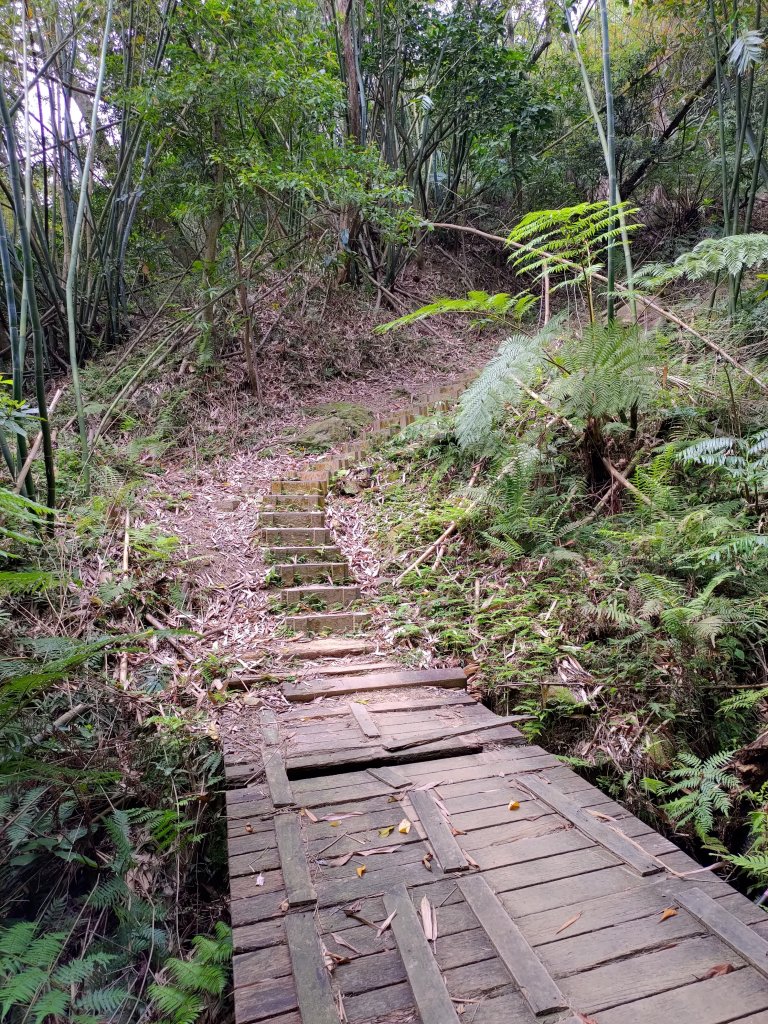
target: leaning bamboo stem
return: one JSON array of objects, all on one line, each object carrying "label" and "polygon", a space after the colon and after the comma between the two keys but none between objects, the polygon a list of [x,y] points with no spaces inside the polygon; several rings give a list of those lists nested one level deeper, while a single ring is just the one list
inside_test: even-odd
[{"label": "leaning bamboo stem", "polygon": [[97,81],[93,99],[91,133],[82,169],[78,204],[72,237],[70,258],[65,289],[69,345],[69,354],[79,430],[85,488],[89,491],[90,481],[89,448],[85,415],[79,374],[75,302],[75,287],[77,272],[79,248],[83,227],[86,202],[88,197],[89,181],[98,125],[98,112],[105,75],[113,6],[113,0],[108,0]]},{"label": "leaning bamboo stem", "polygon": [[[41,428],[17,477],[14,488],[14,493],[21,493],[23,487],[27,476],[36,457],[39,452],[43,439],[43,432]],[[63,393],[63,389],[59,389],[55,394],[47,410],[47,415],[49,420],[59,401]]]}]

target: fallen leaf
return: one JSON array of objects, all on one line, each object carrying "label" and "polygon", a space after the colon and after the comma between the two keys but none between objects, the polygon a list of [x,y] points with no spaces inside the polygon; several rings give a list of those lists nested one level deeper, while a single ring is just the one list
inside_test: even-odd
[{"label": "fallen leaf", "polygon": [[336,943],[341,946],[350,950],[357,955],[361,955],[362,951],[358,949],[351,944],[342,936],[335,933],[331,933],[331,936]]},{"label": "fallen leaf", "polygon": [[262,887],[265,881],[263,873],[259,873],[256,878],[255,883],[257,886]]},{"label": "fallen leaf", "polygon": [[508,805],[508,810],[511,811],[516,810],[520,808],[520,803],[516,800],[511,800]]},{"label": "fallen leaf", "polygon": [[433,909],[426,894],[422,899],[420,906],[420,914],[425,935],[428,941],[432,941],[437,938],[436,931],[436,922]]},{"label": "fallen leaf", "polygon": [[356,873],[361,879],[364,874],[365,874],[366,870],[366,865],[362,865],[356,868]]},{"label": "fallen leaf", "polygon": [[325,862],[328,866],[338,867],[343,866],[354,856],[354,851],[348,853],[335,858],[330,859]]},{"label": "fallen leaf", "polygon": [[581,1013],[577,1013],[576,1018],[583,1024],[597,1024],[594,1018]]},{"label": "fallen leaf", "polygon": [[462,830],[458,829],[453,826],[451,826],[451,832],[454,837],[457,836],[466,835],[466,832]]},{"label": "fallen leaf", "polygon": [[395,825],[391,825],[378,830],[379,837],[387,837],[395,830]]},{"label": "fallen leaf", "polygon": [[433,856],[432,852],[428,852],[422,859],[422,863],[426,869],[430,871],[432,870],[431,863]]},{"label": "fallen leaf", "polygon": [[377,935],[380,937],[389,927],[391,923],[397,912],[395,909],[381,924],[377,930]]},{"label": "fallen leaf", "polygon": [[250,823],[246,823],[245,827],[245,831],[249,834],[253,832],[253,827]]},{"label": "fallen leaf", "polygon": [[725,962],[713,966],[703,975],[702,975],[700,980],[704,980],[728,974],[734,971],[735,968],[731,963]]},{"label": "fallen leaf", "polygon": [[302,808],[301,813],[314,823],[317,823],[319,819],[310,811],[306,808]]},{"label": "fallen leaf", "polygon": [[326,821],[337,824],[341,821],[356,816],[362,816],[363,812],[346,812],[348,813],[331,814],[315,819],[317,821]]},{"label": "fallen leaf", "polygon": [[409,834],[411,827],[411,822],[405,817],[400,823],[398,827],[398,832],[402,834]]},{"label": "fallen leaf", "polygon": [[371,856],[394,853],[401,848],[402,844],[398,844],[387,847],[372,848],[364,850],[355,851],[355,855],[360,856]]},{"label": "fallen leaf", "polygon": [[602,812],[595,810],[590,809],[586,809],[589,814],[600,820],[605,821],[616,821],[616,818]]},{"label": "fallen leaf", "polygon": [[660,923],[672,917],[677,916],[678,911],[674,908],[667,908],[663,910],[660,919]]},{"label": "fallen leaf", "polygon": [[475,868],[479,868],[478,862],[468,853],[464,850],[464,856],[467,861],[470,865],[470,866]]},{"label": "fallen leaf", "polygon": [[564,922],[555,932],[556,935],[561,933],[579,920],[582,915],[581,912],[579,912]]},{"label": "fallen leaf", "polygon": [[331,828],[332,827],[338,827],[340,823],[339,821],[335,820],[329,822]]}]

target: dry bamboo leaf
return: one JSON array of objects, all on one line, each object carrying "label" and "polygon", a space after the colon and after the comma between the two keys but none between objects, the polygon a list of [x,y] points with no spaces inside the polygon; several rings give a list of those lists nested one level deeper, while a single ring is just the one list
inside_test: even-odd
[{"label": "dry bamboo leaf", "polygon": [[356,868],[356,873],[361,879],[364,874],[365,874],[366,870],[367,870],[366,865],[362,865]]},{"label": "dry bamboo leaf", "polygon": [[344,866],[355,855],[355,851],[353,851],[335,858],[330,859],[325,862],[328,866],[337,867]]},{"label": "dry bamboo leaf", "polygon": [[508,805],[508,810],[511,811],[516,810],[520,808],[520,803],[516,800],[511,800]]},{"label": "dry bamboo leaf", "polygon": [[415,791],[426,791],[434,788],[438,785],[438,781],[432,781],[416,788]]},{"label": "dry bamboo leaf", "polygon": [[411,827],[411,822],[405,817],[400,823],[398,827],[398,832],[402,834],[409,834]]},{"label": "dry bamboo leaf", "polygon": [[314,820],[321,821],[326,821],[332,824],[337,824],[341,821],[356,816],[362,816],[363,812],[346,812],[348,813],[332,814],[326,815]]},{"label": "dry bamboo leaf", "polygon": [[564,922],[555,932],[556,935],[561,933],[579,920],[582,915],[581,912],[579,912]]},{"label": "dry bamboo leaf", "polygon": [[667,908],[663,910],[660,919],[660,923],[672,917],[677,916],[678,911],[674,908]]},{"label": "dry bamboo leaf", "polygon": [[312,812],[306,808],[302,808],[301,813],[314,823],[317,823],[319,819]]},{"label": "dry bamboo leaf", "polygon": [[351,944],[342,936],[335,933],[331,933],[331,936],[337,944],[351,951],[357,955],[362,955],[362,951],[358,949]]},{"label": "dry bamboo leaf", "polygon": [[608,821],[612,822],[616,821],[616,818],[602,812],[587,808],[587,813],[602,821]]},{"label": "dry bamboo leaf", "polygon": [[433,941],[436,937],[434,925],[433,909],[426,894],[422,899],[420,906],[420,913],[423,930],[428,941]]},{"label": "dry bamboo leaf", "polygon": [[255,883],[257,886],[262,887],[265,881],[263,873],[259,873],[256,878]]},{"label": "dry bamboo leaf", "polygon": [[468,853],[464,850],[464,856],[467,861],[470,865],[470,866],[475,868],[479,868],[478,862]]},{"label": "dry bamboo leaf", "polygon": [[377,933],[379,937],[390,927],[391,923],[397,912],[396,909],[384,920],[378,928]]}]

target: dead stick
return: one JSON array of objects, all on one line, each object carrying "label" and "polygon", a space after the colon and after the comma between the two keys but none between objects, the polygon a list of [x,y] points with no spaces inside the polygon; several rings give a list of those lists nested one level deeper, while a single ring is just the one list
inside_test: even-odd
[{"label": "dead stick", "polygon": [[[176,639],[170,636],[164,637],[177,653],[191,664],[193,664],[195,660],[194,656],[189,653]],[[165,631],[170,627],[163,623],[157,618],[149,612],[145,611],[144,616],[149,623],[157,629]]]},{"label": "dead stick", "polygon": [[[43,435],[42,430],[38,434],[17,478],[13,489],[13,493],[19,494],[24,484],[26,478],[42,444]],[[63,389],[58,389],[48,406],[47,411],[47,418],[50,422],[51,415],[55,409],[63,393]]]},{"label": "dead stick", "polygon": [[85,703],[79,703],[63,714],[43,730],[32,737],[31,744],[39,744],[45,737],[62,728],[87,709],[89,705]]},{"label": "dead stick", "polygon": [[[127,576],[129,568],[130,530],[130,510],[126,509],[122,565],[123,577]],[[128,655],[126,650],[121,655],[118,676],[118,684],[125,691],[128,687]]]}]

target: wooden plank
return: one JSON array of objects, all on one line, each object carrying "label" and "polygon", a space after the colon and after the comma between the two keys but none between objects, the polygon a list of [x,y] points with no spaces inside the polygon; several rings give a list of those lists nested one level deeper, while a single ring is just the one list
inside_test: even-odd
[{"label": "wooden plank", "polygon": [[601,845],[615,854],[641,876],[645,876],[658,873],[664,868],[640,850],[624,836],[584,810],[556,787],[531,774],[526,774],[524,780],[517,778],[514,783],[522,786],[570,821],[585,834]]},{"label": "wooden plank", "polygon": [[534,1013],[539,1016],[568,1008],[567,1001],[535,953],[489,886],[482,875],[476,874],[461,879],[458,884],[462,894]]},{"label": "wooden plank", "polygon": [[462,669],[439,669],[438,670],[387,672],[344,678],[317,680],[311,682],[283,683],[283,695],[290,701],[296,702],[313,700],[318,697],[330,697],[371,690],[433,686],[445,688],[464,688],[466,684],[466,677]]},{"label": "wooden plank", "polygon": [[384,894],[384,902],[387,915],[394,913],[391,926],[419,1013],[421,1024],[460,1024],[459,1019],[405,885],[398,885],[391,891]]},{"label": "wooden plank", "polygon": [[430,792],[422,790],[414,790],[409,793],[410,800],[426,833],[428,841],[444,872],[462,871],[469,869],[469,863],[451,832],[451,829]]},{"label": "wooden plank", "polygon": [[502,727],[508,725],[530,720],[532,716],[526,715],[516,715],[512,716],[500,717],[494,721],[469,723],[454,729],[446,728],[424,734],[415,738],[398,741],[389,741],[384,743],[385,749],[392,751],[399,751],[460,736]]},{"label": "wooden plank", "polygon": [[368,774],[390,786],[395,789],[399,789],[404,787],[410,785],[409,781],[403,776],[395,770],[385,767],[367,768]]},{"label": "wooden plank", "polygon": [[[309,640],[302,640],[285,643],[277,648],[276,655],[283,658],[308,660],[318,658],[332,658],[373,653],[377,651],[378,645],[375,640],[368,640],[338,637],[328,637]],[[260,649],[254,656],[263,657],[264,651]]]},{"label": "wooden plank", "polygon": [[311,880],[309,869],[301,835],[300,819],[298,813],[283,813],[275,816],[275,832],[278,852],[285,885],[287,900],[290,907],[298,907],[316,903],[317,895]]},{"label": "wooden plank", "polygon": [[339,1024],[339,1018],[330,982],[330,975],[325,965],[322,947],[316,930],[312,911],[287,915],[284,921],[298,1005],[304,1024]]},{"label": "wooden plank", "polygon": [[672,890],[670,894],[675,901],[765,976],[768,977],[768,942],[762,938],[700,888],[695,887],[682,892]]},{"label": "wooden plank", "polygon": [[350,702],[348,706],[357,723],[364,735],[369,738],[379,738],[381,734],[379,729],[370,713],[360,704],[355,702]]},{"label": "wooden plank", "polygon": [[295,806],[295,802],[293,792],[288,777],[283,756],[278,745],[279,739],[279,732],[276,717],[272,711],[266,710],[261,713],[262,736],[264,743],[263,753],[264,763],[264,771],[271,800],[275,808]]}]

